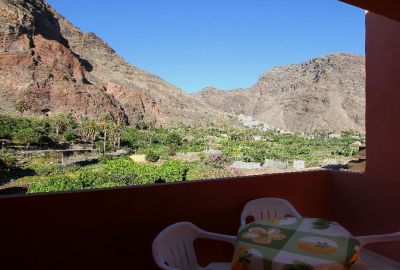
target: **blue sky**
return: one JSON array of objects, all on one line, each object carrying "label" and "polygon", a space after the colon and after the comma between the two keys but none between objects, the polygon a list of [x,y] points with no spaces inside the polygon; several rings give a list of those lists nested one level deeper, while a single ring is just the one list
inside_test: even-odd
[{"label": "blue sky", "polygon": [[222,89],[245,88],[255,83],[259,76],[274,66],[301,62],[319,56],[335,52],[343,52],[364,54],[364,11],[335,0],[148,0],[48,0],[48,2],[75,25],[88,32],[93,32],[110,44],[113,49],[130,63],[158,76],[188,92],[197,91],[207,86],[214,86]]}]

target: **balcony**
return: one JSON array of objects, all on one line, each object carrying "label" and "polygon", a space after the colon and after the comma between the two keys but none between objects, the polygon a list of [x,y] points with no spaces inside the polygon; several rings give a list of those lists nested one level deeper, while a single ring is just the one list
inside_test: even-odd
[{"label": "balcony", "polygon": [[[319,171],[256,176],[241,178],[166,184],[78,192],[0,197],[2,244],[0,265],[5,269],[48,269],[104,268],[115,269],[157,269],[151,256],[151,243],[158,232],[171,223],[187,220],[206,230],[234,235],[239,227],[240,212],[246,201],[260,197],[280,197],[289,200],[303,216],[326,218],[337,221],[356,235],[385,233],[400,230],[400,175],[397,157],[400,150],[398,139],[400,132],[400,90],[400,22],[370,12],[366,16],[367,36],[366,40],[367,60],[367,127],[368,159],[366,173],[356,174],[327,171]],[[202,265],[212,261],[229,260],[232,250],[221,245],[198,242],[199,258]],[[370,245],[369,249],[388,258],[400,261],[400,243]],[[375,4],[370,1],[355,1],[361,6],[368,2],[372,11]],[[377,9],[382,15],[386,10]]]}]

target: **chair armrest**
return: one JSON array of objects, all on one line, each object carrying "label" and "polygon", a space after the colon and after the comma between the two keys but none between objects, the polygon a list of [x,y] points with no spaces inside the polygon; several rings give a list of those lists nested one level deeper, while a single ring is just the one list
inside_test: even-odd
[{"label": "chair armrest", "polygon": [[395,233],[387,234],[376,235],[360,236],[356,237],[357,240],[359,240],[362,247],[366,245],[371,243],[384,242],[389,242],[400,241],[400,231]]},{"label": "chair armrest", "polygon": [[155,258],[155,261],[158,267],[164,270],[179,270],[179,269],[172,267],[168,265],[164,262],[159,259],[160,258]]},{"label": "chair armrest", "polygon": [[202,237],[205,238],[213,240],[225,242],[229,243],[233,245],[235,245],[236,239],[236,237],[234,236],[227,235],[215,233],[204,231],[202,231]]}]

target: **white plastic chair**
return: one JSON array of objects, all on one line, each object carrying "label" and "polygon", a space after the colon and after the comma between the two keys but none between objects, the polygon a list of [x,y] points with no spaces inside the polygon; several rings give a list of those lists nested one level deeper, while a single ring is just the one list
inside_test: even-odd
[{"label": "white plastic chair", "polygon": [[302,217],[293,206],[292,204],[287,201],[283,199],[277,198],[260,198],[247,202],[242,211],[241,216],[241,225],[246,225],[246,219],[251,216],[254,218],[254,221],[265,220],[276,218],[281,218],[287,216],[298,217]]},{"label": "white plastic chair", "polygon": [[204,268],[200,267],[198,264],[196,253],[193,245],[194,239],[203,238],[226,242],[234,245],[237,237],[208,232],[201,229],[189,222],[178,222],[180,223],[172,224],[159,233],[153,242],[152,247],[153,256],[156,263],[161,269],[170,270],[229,270],[230,268],[231,262],[223,263],[212,263]]},{"label": "white plastic chair", "polygon": [[389,242],[400,241],[400,231],[398,232],[388,234],[374,235],[361,236],[355,237],[360,241],[361,247],[363,247],[368,244],[372,243],[383,242]]},{"label": "white plastic chair", "polygon": [[[351,269],[358,270],[373,270],[388,269],[386,265],[382,265],[381,261],[376,259],[370,258],[371,255],[366,254],[364,255],[368,255],[365,259],[364,256],[363,250],[362,248],[361,250],[361,256],[357,261],[351,268]],[[360,241],[360,244],[361,248],[368,244],[372,243],[385,242],[391,242],[400,241],[400,231],[395,233],[387,234],[375,235],[359,236],[355,237]]]}]

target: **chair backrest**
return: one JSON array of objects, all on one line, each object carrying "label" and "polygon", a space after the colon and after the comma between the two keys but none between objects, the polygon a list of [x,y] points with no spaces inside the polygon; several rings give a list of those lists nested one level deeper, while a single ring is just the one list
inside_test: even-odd
[{"label": "chair backrest", "polygon": [[241,225],[246,225],[246,219],[250,216],[254,218],[254,221],[265,220],[276,218],[281,218],[287,216],[298,217],[302,217],[291,204],[287,201],[283,199],[277,198],[260,198],[247,202],[243,209],[241,216]]},{"label": "chair backrest", "polygon": [[152,247],[153,256],[155,261],[160,268],[168,270],[172,269],[191,270],[198,268],[198,263],[193,244],[194,240],[202,236],[202,231],[192,223],[188,222],[180,222],[171,225],[160,232],[153,242]]}]

